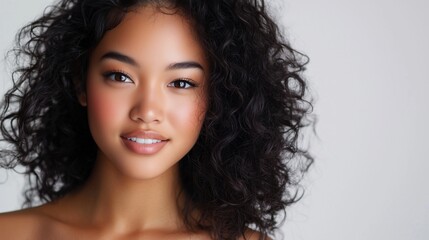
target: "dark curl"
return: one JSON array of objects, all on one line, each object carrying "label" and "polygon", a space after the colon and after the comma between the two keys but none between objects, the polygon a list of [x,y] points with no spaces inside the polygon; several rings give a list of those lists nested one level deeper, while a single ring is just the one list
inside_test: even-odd
[{"label": "dark curl", "polygon": [[[187,201],[183,209],[183,216],[189,229],[201,229],[209,231],[215,239],[234,239],[243,235],[247,227],[251,227],[265,234],[272,234],[277,226],[278,214],[301,197],[297,187],[303,173],[307,171],[313,160],[306,150],[298,145],[302,128],[311,123],[307,118],[313,107],[307,97],[307,85],[301,74],[307,61],[307,57],[292,49],[280,33],[278,27],[269,15],[262,0],[61,0],[57,4],[46,9],[42,17],[23,28],[17,36],[17,47],[14,51],[18,66],[13,75],[13,86],[6,94],[2,104],[1,123],[2,140],[9,148],[0,150],[2,167],[11,168],[21,165],[25,167],[29,182],[29,186],[25,193],[25,205],[56,200],[75,189],[86,181],[94,165],[97,149],[89,131],[86,109],[79,105],[76,94],[84,90],[89,56],[106,32],[118,25],[126,13],[144,4],[156,4],[160,9],[165,8],[173,9],[187,18],[194,28],[209,60],[211,72],[208,82],[208,109],[200,136],[195,146],[180,162],[180,174]],[[200,214],[194,215],[196,209]]]}]

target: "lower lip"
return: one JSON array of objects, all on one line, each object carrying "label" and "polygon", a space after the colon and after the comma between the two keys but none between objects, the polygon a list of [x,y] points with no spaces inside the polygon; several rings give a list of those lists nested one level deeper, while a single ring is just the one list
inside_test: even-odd
[{"label": "lower lip", "polygon": [[158,153],[165,145],[168,141],[169,140],[158,142],[160,143],[146,144],[142,144],[129,140],[126,138],[122,138],[123,141],[126,147],[133,152],[138,154],[145,155],[149,155]]}]

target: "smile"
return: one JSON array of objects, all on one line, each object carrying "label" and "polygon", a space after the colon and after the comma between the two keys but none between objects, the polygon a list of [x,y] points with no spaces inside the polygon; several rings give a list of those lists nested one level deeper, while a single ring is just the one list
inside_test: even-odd
[{"label": "smile", "polygon": [[150,155],[158,153],[169,141],[169,139],[157,139],[153,137],[146,138],[142,137],[133,137],[129,136],[131,137],[122,137],[122,140],[125,147],[132,152],[133,152],[140,155]]},{"label": "smile", "polygon": [[128,140],[141,144],[151,144],[160,143],[161,141],[162,140],[154,139],[149,139],[133,137],[129,137],[131,138],[127,138]]}]

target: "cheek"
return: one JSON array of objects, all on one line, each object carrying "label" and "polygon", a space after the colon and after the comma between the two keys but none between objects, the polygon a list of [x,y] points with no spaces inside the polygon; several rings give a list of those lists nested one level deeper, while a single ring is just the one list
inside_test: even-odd
[{"label": "cheek", "polygon": [[170,107],[169,116],[170,121],[178,128],[185,133],[192,133],[198,135],[203,121],[205,116],[206,106],[205,102],[200,99],[194,99],[190,100],[177,101],[173,101]]},{"label": "cheek", "polygon": [[111,96],[115,95],[108,91],[105,91],[101,88],[97,88],[88,86],[87,92],[88,112],[89,120],[91,126],[99,128],[100,127],[107,127],[120,119],[117,119],[124,114],[120,112],[124,110],[123,104],[118,100],[123,99],[117,96]]}]

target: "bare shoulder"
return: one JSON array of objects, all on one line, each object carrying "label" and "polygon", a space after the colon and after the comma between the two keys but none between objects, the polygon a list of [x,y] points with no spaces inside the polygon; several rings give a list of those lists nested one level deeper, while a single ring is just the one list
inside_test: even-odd
[{"label": "bare shoulder", "polygon": [[41,213],[40,208],[32,208],[10,212],[0,213],[0,239],[14,239],[18,240],[23,239],[38,239],[45,223],[46,223],[46,217]]},{"label": "bare shoulder", "polygon": [[262,240],[260,239],[267,240],[272,240],[271,238],[265,235],[264,235],[257,231],[251,229],[247,229],[245,233],[245,237],[240,237],[239,240]]}]

